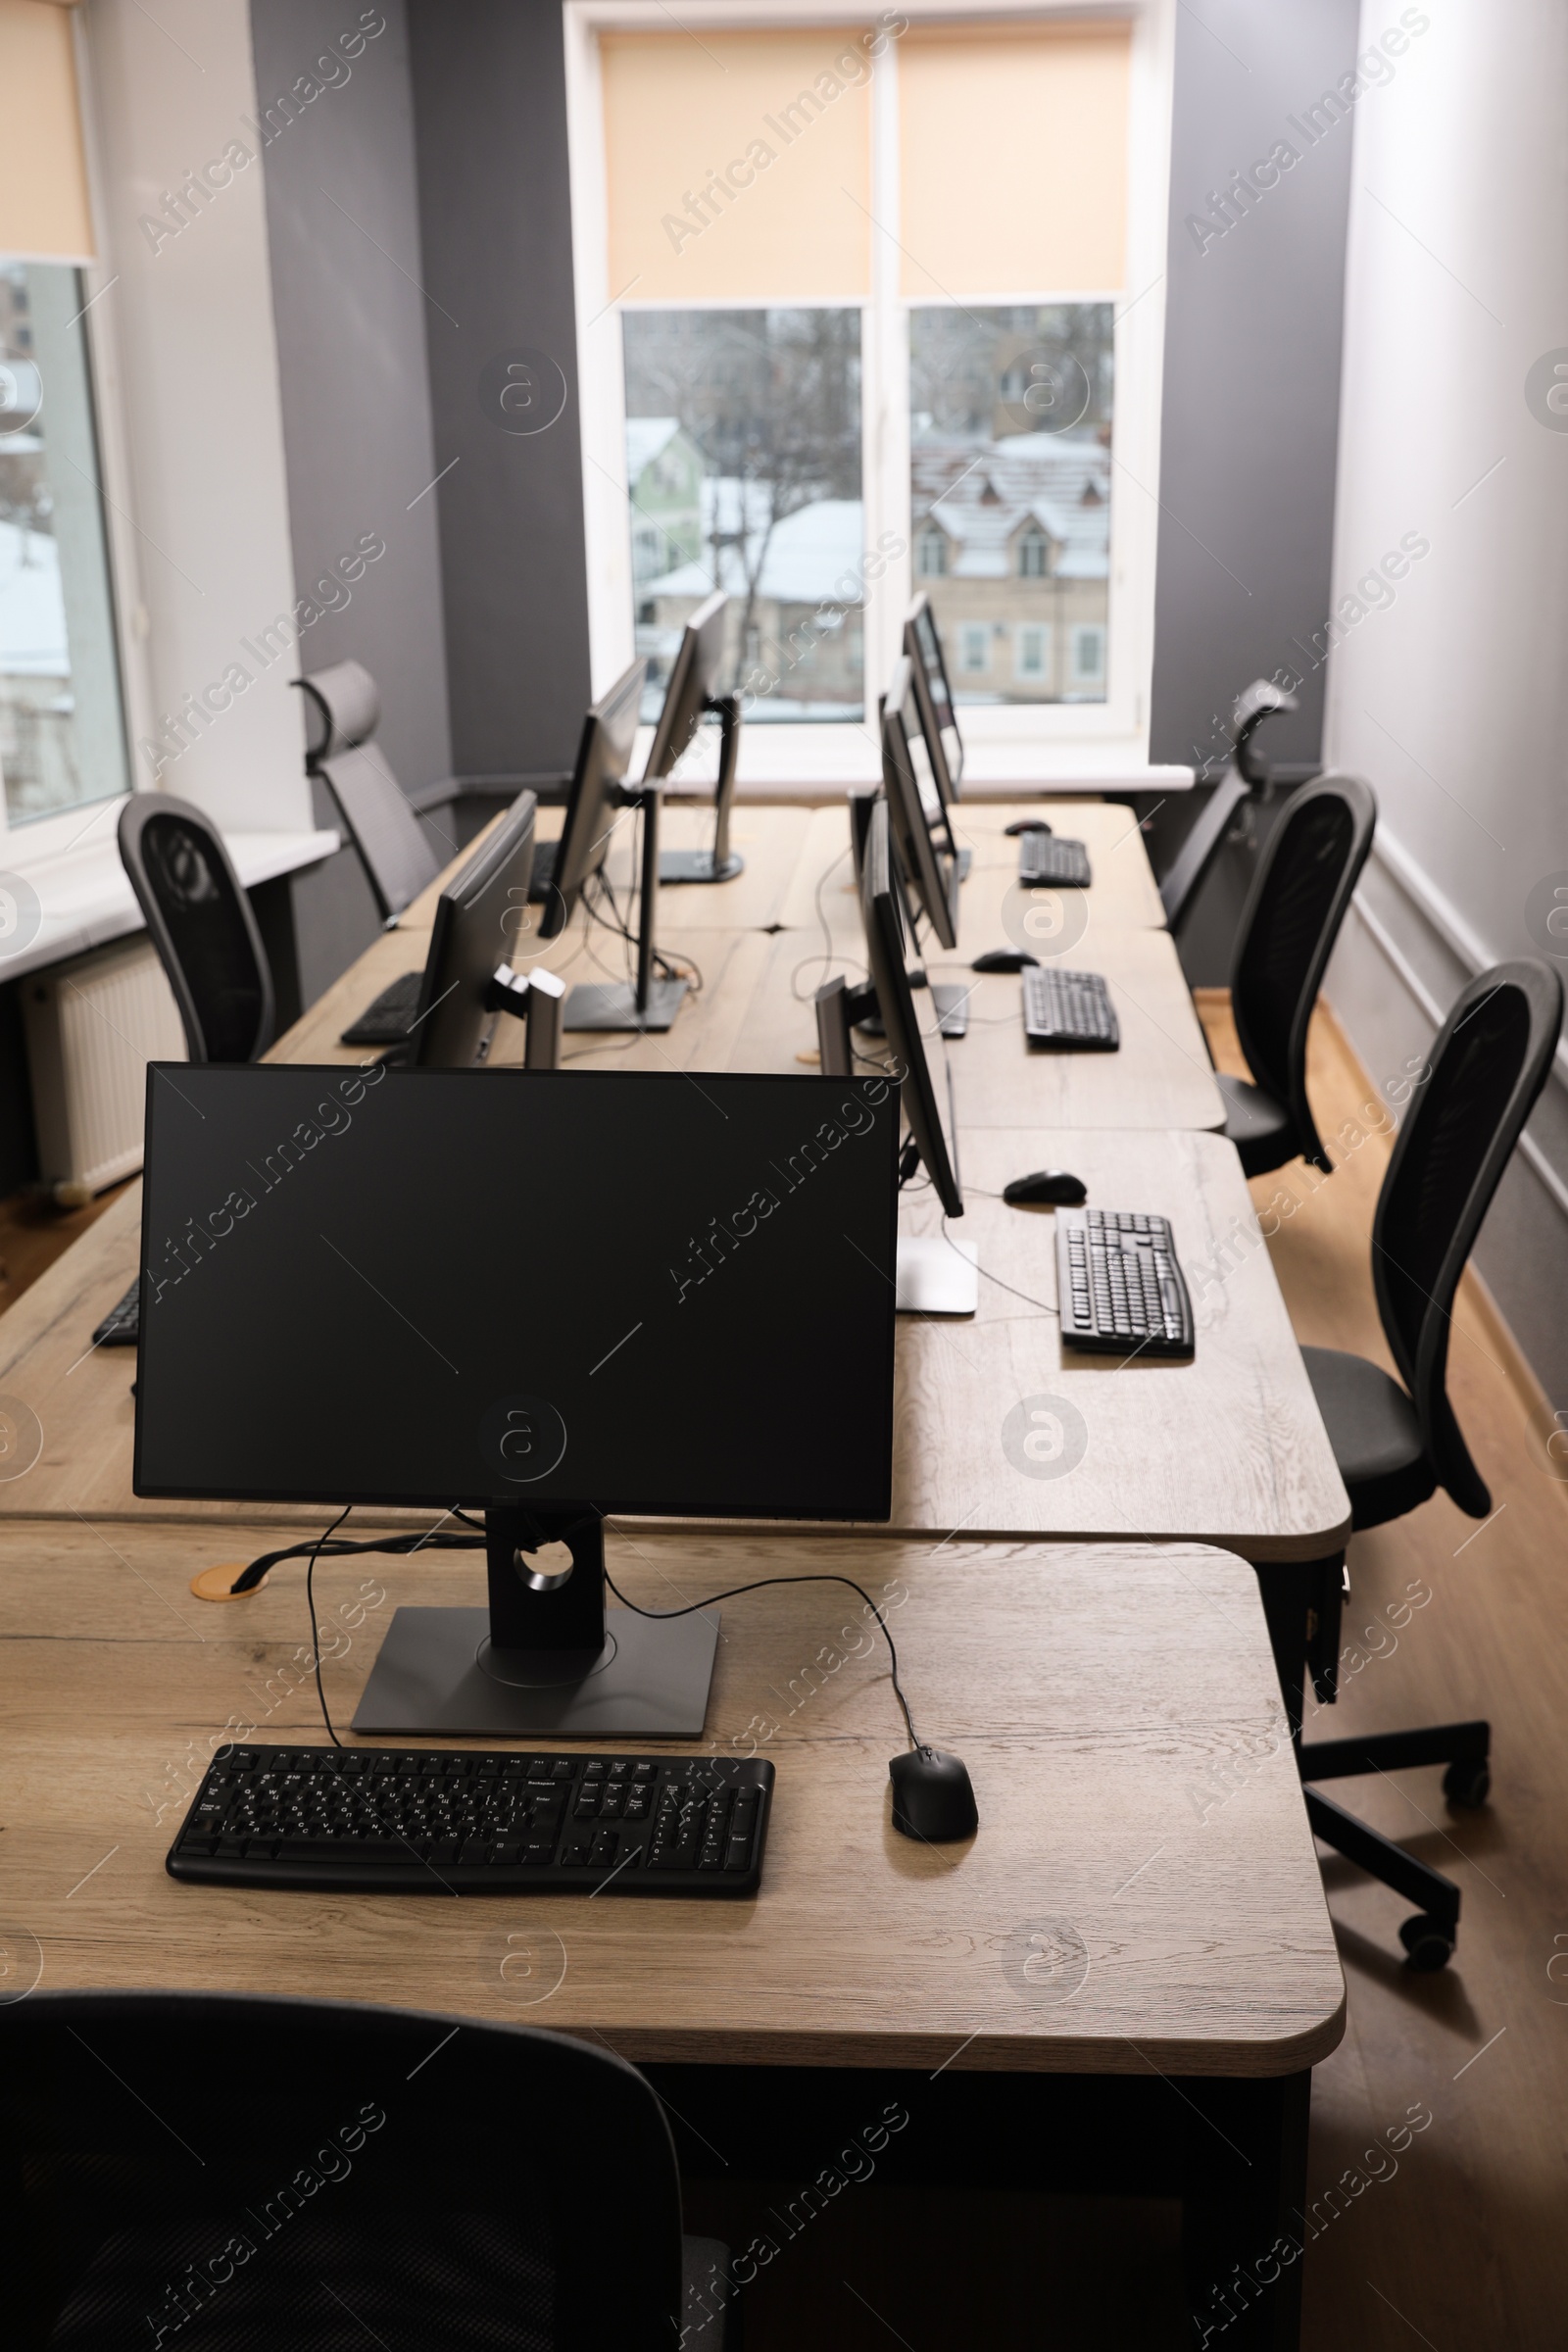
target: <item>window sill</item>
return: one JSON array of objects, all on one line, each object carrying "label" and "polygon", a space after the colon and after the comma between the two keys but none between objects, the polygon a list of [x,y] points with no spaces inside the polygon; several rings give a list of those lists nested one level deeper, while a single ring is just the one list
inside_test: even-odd
[{"label": "window sill", "polygon": [[[33,888],[39,902],[40,921],[32,937],[9,955],[0,956],[0,983],[48,966],[145,928],[141,912],[123,870],[116,841],[12,868]],[[228,854],[246,889],[321,860],[339,848],[339,835],[331,830],[304,832],[232,833],[224,836]]]},{"label": "window sill", "polygon": [[[964,799],[1008,800],[1044,793],[1059,795],[1134,792],[1167,795],[1192,789],[1196,772],[1188,765],[1151,765],[1139,738],[1091,735],[1049,738],[995,734],[965,725]],[[850,789],[881,782],[880,757],[874,729],[862,724],[821,725],[763,724],[742,729],[737,798],[754,801],[832,802]],[[707,795],[716,776],[717,729],[706,726],[669,785],[673,797]],[[640,774],[654,732],[643,727],[634,750],[630,772]]]}]

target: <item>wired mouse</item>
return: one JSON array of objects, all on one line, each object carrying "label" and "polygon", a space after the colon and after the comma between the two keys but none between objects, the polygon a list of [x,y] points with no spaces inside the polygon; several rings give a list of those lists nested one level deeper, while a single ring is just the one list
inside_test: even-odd
[{"label": "wired mouse", "polygon": [[976,973],[1015,973],[1028,966],[1036,966],[1039,959],[1024,950],[993,950],[983,954],[975,959],[971,967]]},{"label": "wired mouse", "polygon": [[1004,1188],[1004,1201],[1013,1205],[1042,1204],[1056,1206],[1078,1206],[1087,1200],[1087,1188],[1078,1177],[1060,1169],[1034,1172],[1013,1180]]},{"label": "wired mouse", "polygon": [[978,1827],[978,1815],[970,1778],[964,1765],[956,1755],[923,1745],[893,1757],[889,1767],[893,1788],[893,1827],[908,1837],[935,1843],[954,1841],[972,1836]]},{"label": "wired mouse", "polygon": [[1027,818],[1011,822],[1004,829],[1007,837],[1015,837],[1028,832],[1036,831],[1051,835],[1054,829],[1051,824],[1042,818]]}]

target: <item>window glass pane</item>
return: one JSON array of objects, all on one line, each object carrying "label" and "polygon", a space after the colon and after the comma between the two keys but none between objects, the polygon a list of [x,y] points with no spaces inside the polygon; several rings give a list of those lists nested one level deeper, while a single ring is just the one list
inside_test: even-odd
[{"label": "window glass pane", "polygon": [[623,315],[632,572],[637,653],[650,658],[645,718],[656,718],[683,621],[716,586],[730,596],[726,686],[744,689],[748,722],[858,720],[863,713],[863,560],[859,384],[860,321],[858,309],[629,312]]},{"label": "window glass pane", "polygon": [[[954,694],[959,703],[1104,701],[1107,646],[1112,393],[1112,305],[1094,303],[973,310],[947,305],[914,307],[910,314],[912,537],[919,552],[919,570],[946,644],[959,648]],[[1070,669],[1060,672],[1056,649],[1071,648]]]},{"label": "window glass pane", "polygon": [[19,823],[123,793],[128,787],[119,670],[101,501],[79,272],[64,265],[0,261],[0,759],[9,823]]}]

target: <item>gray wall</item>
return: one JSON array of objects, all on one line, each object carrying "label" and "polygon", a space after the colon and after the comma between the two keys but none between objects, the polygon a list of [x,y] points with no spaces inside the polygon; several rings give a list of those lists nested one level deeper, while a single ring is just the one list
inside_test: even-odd
[{"label": "gray wall", "polygon": [[[552,0],[408,0],[416,107],[429,377],[435,422],[434,469],[449,467],[438,492],[454,766],[460,774],[548,775],[570,767],[590,688],[581,466],[561,9]],[[511,435],[480,409],[480,386],[487,361],[520,346],[544,353],[565,378],[565,408],[552,428],[533,435]]]},{"label": "gray wall", "polygon": [[[1297,781],[1319,763],[1324,671],[1310,641],[1329,615],[1346,247],[1353,120],[1339,121],[1315,144],[1291,124],[1351,69],[1356,47],[1356,0],[1214,0],[1200,12],[1177,10],[1151,754],[1152,760],[1224,765],[1231,703],[1247,682],[1289,666],[1302,678],[1299,712],[1269,722],[1261,743]],[[1184,939],[1184,960],[1194,981],[1222,983],[1252,855],[1224,852]],[[1300,157],[1269,189],[1221,213],[1208,198],[1285,140]],[[1152,854],[1162,868],[1198,808],[1192,804],[1163,809],[1152,827]]]}]

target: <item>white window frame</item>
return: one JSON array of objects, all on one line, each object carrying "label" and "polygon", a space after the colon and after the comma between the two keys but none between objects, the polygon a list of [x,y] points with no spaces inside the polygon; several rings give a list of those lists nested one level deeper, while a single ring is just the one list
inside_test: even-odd
[{"label": "white window frame", "polygon": [[[1096,704],[1028,702],[965,708],[966,772],[978,780],[1073,769],[1075,752],[1102,759],[1111,747],[1133,766],[1147,763],[1159,489],[1158,457],[1176,0],[900,0],[909,20],[1108,19],[1130,25],[1127,282],[1123,289],[984,291],[953,287],[953,298],[979,307],[1113,301],[1115,394],[1105,700]],[[598,33],[609,29],[672,30],[671,16],[659,0],[563,0],[593,691],[601,693],[633,658],[633,615],[626,502],[621,290],[608,285],[608,205]],[[872,293],[866,302],[795,297],[797,307],[855,308],[862,313],[862,486],[865,546],[892,531],[904,547],[863,609],[866,709],[886,687],[901,648],[903,616],[917,581],[909,505],[908,312],[916,306],[899,291],[900,251],[892,235],[872,233]],[[873,780],[880,772],[874,723],[762,725],[742,729],[741,779],[753,783]],[[826,0],[684,0],[678,25],[688,32],[795,24],[862,27],[868,12]],[[884,224],[898,219],[898,41],[879,58],[873,79],[873,216]],[[678,307],[736,309],[733,298]]]},{"label": "white window frame", "polygon": [[[128,443],[118,395],[122,367],[112,303],[98,301],[116,275],[104,260],[109,251],[101,160],[96,133],[91,53],[80,10],[74,10],[74,43],[90,211],[96,259],[76,259],[83,294],[86,360],[92,391],[112,618],[116,632],[128,790],[138,789],[134,748],[139,737],[152,731],[152,701],[145,653],[147,626],[131,513],[132,497]],[[0,866],[22,874],[74,850],[97,852],[114,840],[118,814],[128,792],[13,825],[0,789]]]}]

